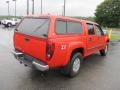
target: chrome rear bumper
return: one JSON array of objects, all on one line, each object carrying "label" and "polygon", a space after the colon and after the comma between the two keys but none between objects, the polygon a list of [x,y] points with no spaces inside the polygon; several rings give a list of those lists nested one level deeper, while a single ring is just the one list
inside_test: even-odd
[{"label": "chrome rear bumper", "polygon": [[49,65],[48,65],[43,62],[41,62],[41,61],[34,58],[30,56],[24,54],[18,51],[14,51],[13,54],[16,59],[21,63],[22,63],[26,66],[34,67],[38,70],[43,71],[45,71],[49,69]]},{"label": "chrome rear bumper", "polygon": [[36,69],[40,70],[41,71],[45,71],[49,69],[49,66],[47,65],[43,65],[34,61],[32,63]]}]

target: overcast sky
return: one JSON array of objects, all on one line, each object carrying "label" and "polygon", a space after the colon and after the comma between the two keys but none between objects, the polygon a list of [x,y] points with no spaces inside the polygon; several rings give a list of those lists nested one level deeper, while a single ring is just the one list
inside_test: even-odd
[{"label": "overcast sky", "polygon": [[[97,6],[98,5],[105,0],[66,0],[66,15],[69,16],[94,16],[95,10]],[[57,15],[61,15],[63,10],[63,4],[64,0],[43,0],[43,13],[46,14],[48,13]],[[22,16],[26,15],[27,1],[27,0],[17,0],[17,14],[18,16]],[[8,13],[7,8],[7,4],[6,2],[7,0],[0,0],[0,15],[6,15],[8,14],[7,11]],[[40,13],[41,8],[40,4],[41,6],[40,0],[35,0],[35,13],[38,14]],[[10,14],[13,15],[14,15],[14,2],[11,0],[9,0],[10,2]],[[29,5],[30,3],[30,14],[32,10],[31,11],[32,5],[32,0],[29,0],[30,1]]]}]

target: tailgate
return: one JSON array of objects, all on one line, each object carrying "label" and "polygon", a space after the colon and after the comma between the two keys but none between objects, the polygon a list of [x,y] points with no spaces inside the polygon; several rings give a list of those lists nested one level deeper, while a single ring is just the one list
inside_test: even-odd
[{"label": "tailgate", "polygon": [[28,35],[23,34],[15,32],[14,37],[14,45],[15,49],[16,49],[24,53],[32,56],[43,61],[45,61],[46,53],[46,39],[33,37]]}]

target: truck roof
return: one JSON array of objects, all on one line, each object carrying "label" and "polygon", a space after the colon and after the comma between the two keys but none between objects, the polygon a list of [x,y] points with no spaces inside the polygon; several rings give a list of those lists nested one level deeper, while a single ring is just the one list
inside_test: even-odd
[{"label": "truck roof", "polygon": [[81,19],[74,18],[65,16],[53,15],[48,15],[50,14],[46,15],[32,15],[26,16],[23,18],[30,17],[34,17],[39,18],[40,17],[44,17],[57,18],[70,20],[81,21],[88,23],[99,25],[98,23],[92,21]]}]

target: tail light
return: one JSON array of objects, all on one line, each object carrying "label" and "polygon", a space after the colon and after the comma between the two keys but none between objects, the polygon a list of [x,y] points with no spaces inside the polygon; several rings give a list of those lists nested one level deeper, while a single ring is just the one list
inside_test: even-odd
[{"label": "tail light", "polygon": [[49,61],[52,57],[55,49],[55,44],[53,43],[47,43],[46,48],[46,56]]}]

